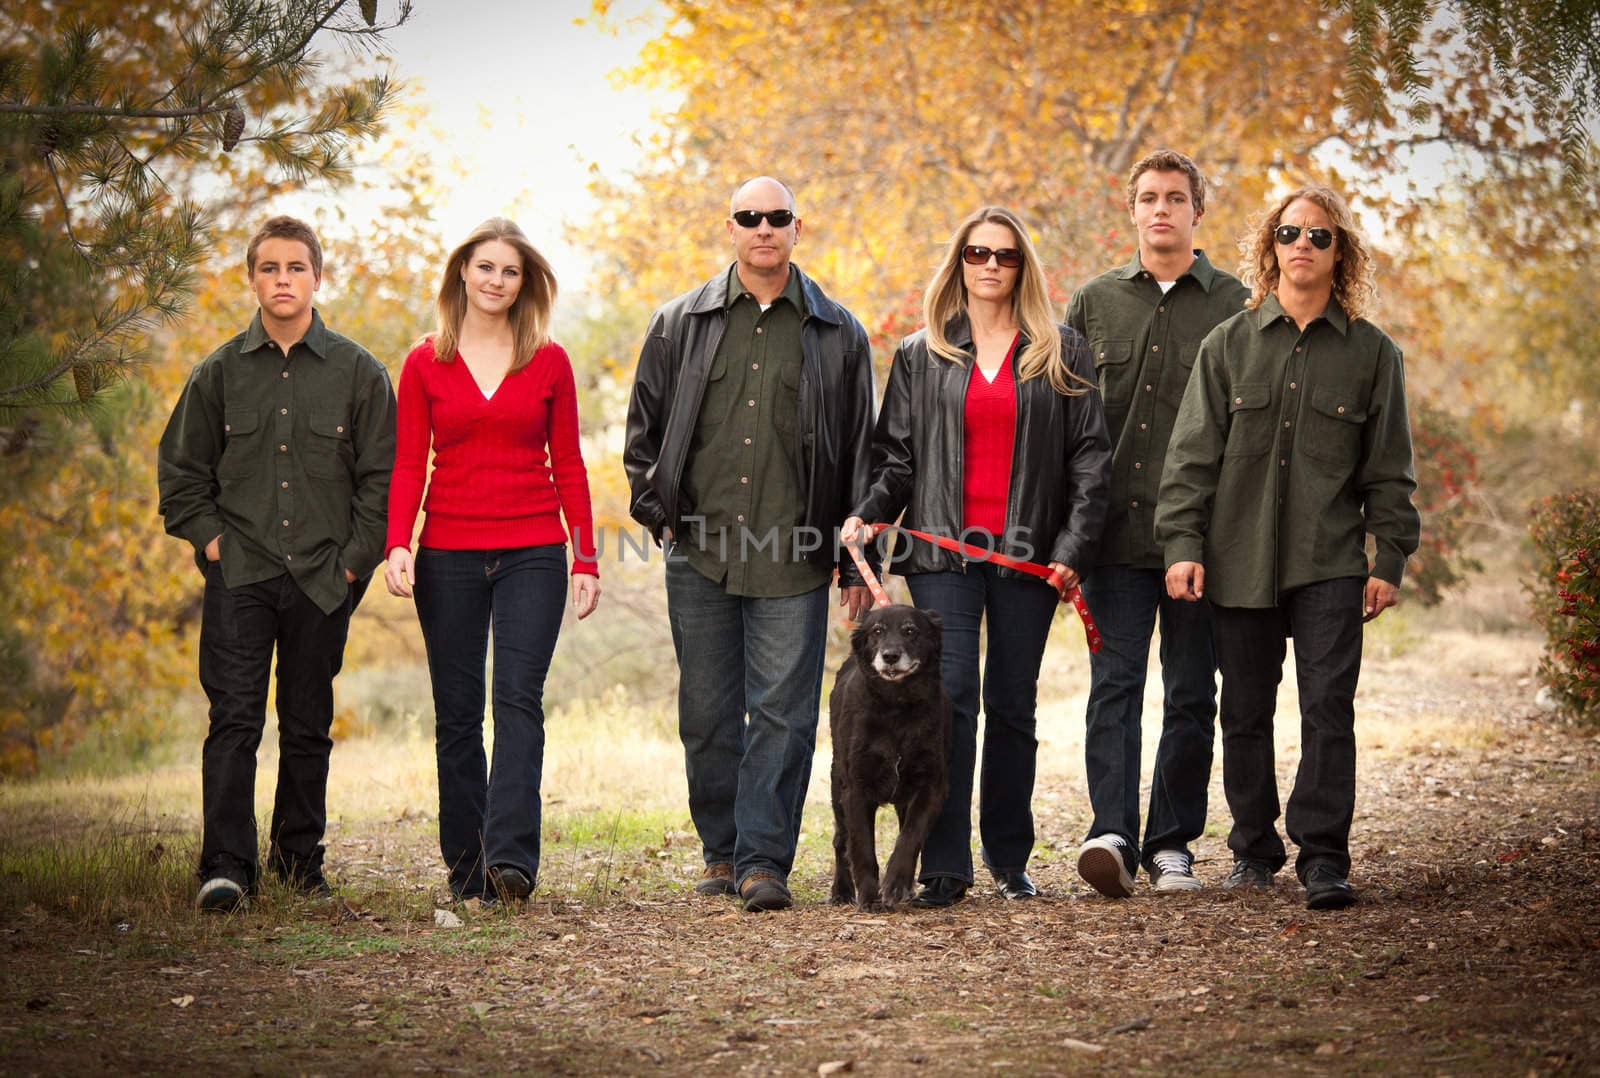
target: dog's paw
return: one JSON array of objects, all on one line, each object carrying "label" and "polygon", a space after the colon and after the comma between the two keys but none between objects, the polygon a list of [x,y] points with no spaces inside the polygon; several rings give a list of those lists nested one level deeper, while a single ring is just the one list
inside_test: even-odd
[{"label": "dog's paw", "polygon": [[831,890],[829,897],[829,903],[835,905],[847,905],[852,904],[855,900],[855,896],[852,890],[840,888],[836,886]]},{"label": "dog's paw", "polygon": [[889,879],[884,882],[881,892],[881,901],[886,908],[892,909],[909,900],[912,896],[914,888],[910,878],[902,880],[898,879]]},{"label": "dog's paw", "polygon": [[856,909],[861,912],[881,912],[884,907],[876,890],[869,892],[864,889],[857,894],[855,901]]}]

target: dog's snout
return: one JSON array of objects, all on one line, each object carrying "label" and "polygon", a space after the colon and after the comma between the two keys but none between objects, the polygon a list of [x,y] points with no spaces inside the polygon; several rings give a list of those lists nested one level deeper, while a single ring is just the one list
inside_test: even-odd
[{"label": "dog's snout", "polygon": [[894,665],[898,665],[902,657],[902,652],[891,649],[880,652],[880,658],[885,664]]}]

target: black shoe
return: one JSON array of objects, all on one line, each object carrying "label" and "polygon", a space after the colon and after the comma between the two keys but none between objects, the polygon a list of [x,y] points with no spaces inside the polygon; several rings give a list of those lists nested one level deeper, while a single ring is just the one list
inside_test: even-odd
[{"label": "black shoe", "polygon": [[944,908],[955,905],[965,897],[968,887],[965,883],[958,879],[950,877],[936,877],[924,885],[910,901],[911,906],[917,908]]},{"label": "black shoe", "polygon": [[527,898],[533,890],[533,882],[528,875],[519,868],[511,865],[494,865],[488,869],[488,890],[501,899],[507,901],[514,901]]},{"label": "black shoe", "polygon": [[1236,859],[1228,876],[1224,879],[1222,886],[1227,889],[1254,888],[1271,888],[1274,884],[1274,872],[1264,863],[1248,859]]},{"label": "black shoe", "polygon": [[744,912],[758,913],[785,910],[793,907],[793,900],[785,882],[770,873],[756,872],[747,877],[740,886]]},{"label": "black shoe", "polygon": [[1357,902],[1356,892],[1334,864],[1320,861],[1312,864],[1306,871],[1303,882],[1306,889],[1306,909],[1323,910],[1342,909]]},{"label": "black shoe", "polygon": [[217,875],[205,880],[197,893],[196,906],[200,911],[216,913],[231,913],[244,909],[247,903],[246,890],[240,883],[226,875]]},{"label": "black shoe", "polygon": [[997,892],[1000,896],[1008,900],[1022,899],[1036,897],[1039,892],[1025,871],[1007,873],[994,873],[994,879]]}]

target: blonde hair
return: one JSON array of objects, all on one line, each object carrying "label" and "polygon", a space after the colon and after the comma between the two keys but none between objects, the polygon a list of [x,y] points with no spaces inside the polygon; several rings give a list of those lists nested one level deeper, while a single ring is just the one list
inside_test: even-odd
[{"label": "blonde hair", "polygon": [[534,355],[549,342],[551,315],[557,291],[555,275],[548,262],[534,247],[515,223],[503,217],[493,217],[480,224],[450,255],[445,266],[436,302],[437,327],[433,342],[435,358],[442,362],[453,362],[459,342],[460,330],[468,303],[462,273],[475,248],[484,242],[499,240],[507,243],[517,250],[521,258],[523,280],[517,296],[508,314],[514,335],[514,355],[510,370],[515,371],[527,365]]},{"label": "blonde hair", "polygon": [[1256,308],[1277,288],[1280,278],[1274,234],[1287,208],[1297,200],[1306,199],[1324,210],[1334,226],[1336,250],[1340,256],[1334,266],[1332,296],[1351,320],[1361,317],[1374,298],[1373,261],[1348,205],[1338,193],[1324,185],[1308,185],[1289,192],[1241,241],[1241,279],[1253,288],[1247,307]]},{"label": "blonde hair", "polygon": [[960,362],[966,354],[946,338],[946,327],[951,319],[967,310],[967,293],[962,270],[962,252],[972,231],[982,223],[1005,225],[1011,231],[1023,259],[1011,297],[1012,311],[1029,343],[1014,366],[1020,381],[1044,374],[1058,393],[1076,397],[1094,386],[1069,368],[1062,352],[1060,329],[1052,307],[1042,268],[1025,226],[1013,212],[998,206],[985,206],[974,211],[960,223],[924,296],[923,312],[930,352],[951,362]]}]

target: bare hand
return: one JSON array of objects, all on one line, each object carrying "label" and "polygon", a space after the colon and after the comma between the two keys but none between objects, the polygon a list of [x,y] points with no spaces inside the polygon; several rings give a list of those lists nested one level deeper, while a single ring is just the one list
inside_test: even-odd
[{"label": "bare hand", "polygon": [[848,546],[855,545],[864,538],[862,534],[864,522],[859,516],[849,516],[839,528],[839,537],[841,545]]},{"label": "bare hand", "polygon": [[353,584],[357,579],[356,575],[346,567],[344,573],[347,584]]},{"label": "bare hand", "polygon": [[415,566],[413,556],[408,547],[396,546],[389,554],[384,572],[385,585],[390,594],[399,597],[408,598],[412,597],[412,583],[415,577]]},{"label": "bare hand", "polygon": [[573,576],[572,604],[579,620],[584,619],[596,609],[601,593],[601,588],[597,577],[591,574],[581,573]]},{"label": "bare hand", "polygon": [[1198,601],[1203,595],[1205,568],[1200,562],[1185,561],[1175,563],[1166,571],[1166,587],[1170,598],[1188,601]]},{"label": "bare hand", "polygon": [[852,622],[859,621],[866,611],[871,608],[874,601],[869,588],[863,585],[841,587],[839,605],[847,608],[848,617]]},{"label": "bare hand", "polygon": [[1081,579],[1077,571],[1064,563],[1053,561],[1047,566],[1060,577],[1060,592],[1063,596],[1069,593],[1081,583]]},{"label": "bare hand", "polygon": [[1397,604],[1400,589],[1394,584],[1376,577],[1368,577],[1364,590],[1364,611],[1363,622],[1371,621],[1378,617],[1384,610]]},{"label": "bare hand", "polygon": [[204,555],[207,561],[215,563],[220,561],[220,542],[221,536],[219,535],[208,542],[204,548]]}]

